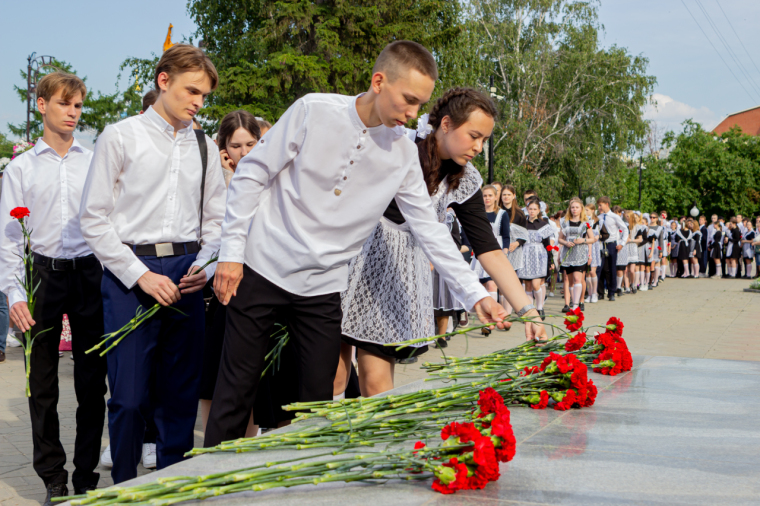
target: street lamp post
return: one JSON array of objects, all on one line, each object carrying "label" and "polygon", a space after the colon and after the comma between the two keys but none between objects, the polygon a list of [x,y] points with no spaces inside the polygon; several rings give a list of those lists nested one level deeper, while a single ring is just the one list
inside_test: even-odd
[{"label": "street lamp post", "polygon": [[638,206],[639,210],[641,209],[642,187],[642,169],[643,167],[642,162],[642,158],[643,158],[640,154],[639,176],[638,198]]},{"label": "street lamp post", "polygon": [[[493,130],[488,142],[488,184],[492,184],[494,179],[494,170],[493,166],[494,162],[494,137]],[[493,76],[490,76],[489,81],[489,90],[491,97],[495,96],[496,89],[494,86],[494,80]]]},{"label": "street lamp post", "polygon": [[36,88],[39,77],[40,68],[49,67],[60,70],[52,64],[53,57],[48,55],[35,57],[36,53],[35,51],[28,56],[27,79],[27,111],[26,134],[26,142],[31,142],[30,137],[30,132],[31,116],[33,108],[32,96],[36,94]]}]

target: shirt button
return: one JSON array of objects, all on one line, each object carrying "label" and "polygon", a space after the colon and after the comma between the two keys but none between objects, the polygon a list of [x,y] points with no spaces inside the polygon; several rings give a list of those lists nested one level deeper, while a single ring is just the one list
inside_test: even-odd
[{"label": "shirt button", "polygon": [[363,133],[366,134],[367,130],[363,130]]},{"label": "shirt button", "polygon": [[334,191],[334,194],[337,196],[341,195],[341,190],[336,188]]},{"label": "shirt button", "polygon": [[344,175],[343,180],[347,180],[347,176],[346,178]]},{"label": "shirt button", "polygon": [[357,145],[357,149],[360,149],[361,147],[361,145]]},{"label": "shirt button", "polygon": [[350,160],[350,164],[353,165],[354,163],[353,159],[351,162]]}]

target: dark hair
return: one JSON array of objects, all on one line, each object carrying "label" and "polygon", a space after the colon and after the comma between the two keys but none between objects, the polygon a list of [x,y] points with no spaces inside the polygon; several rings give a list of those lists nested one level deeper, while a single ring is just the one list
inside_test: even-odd
[{"label": "dark hair", "polygon": [[534,204],[539,207],[539,211],[540,209],[540,202],[538,198],[529,198],[526,202],[526,210],[530,205]]},{"label": "dark hair", "polygon": [[395,81],[400,75],[402,70],[414,69],[436,81],[438,78],[437,64],[432,54],[423,46],[415,42],[404,40],[400,40],[388,44],[382,51],[378,57],[373,67],[372,73],[382,72],[386,74],[387,78],[391,82]]},{"label": "dark hair", "polygon": [[[455,87],[447,91],[435,102],[429,114],[428,124],[435,129],[439,128],[444,117],[449,116],[453,129],[457,129],[466,122],[473,111],[478,109],[495,120],[498,114],[496,107],[490,98],[479,91],[472,88]],[[418,143],[419,157],[429,194],[434,194],[443,178],[439,174],[441,165],[435,133],[431,133],[422,141]],[[465,167],[462,167],[460,171],[446,176],[449,188],[454,189],[458,188],[459,182],[464,175]]]},{"label": "dark hair", "polygon": [[[523,215],[522,211],[518,207],[514,201],[509,211],[510,215],[510,223],[514,222],[516,216]],[[504,191],[510,191],[516,197],[517,194],[514,186],[508,184],[504,184],[502,188],[502,195]],[[499,203],[499,207],[506,210],[503,203],[503,200],[500,196]]]},{"label": "dark hair", "polygon": [[528,195],[535,195],[537,198],[537,193],[536,191],[532,189],[529,189],[523,192],[523,196]]},{"label": "dark hair", "polygon": [[218,146],[220,150],[225,149],[230,138],[238,128],[244,128],[254,137],[259,140],[261,136],[260,129],[257,120],[250,112],[243,110],[237,110],[229,113],[221,120],[217,138]]},{"label": "dark hair", "polygon": [[152,89],[143,96],[142,101],[142,112],[145,112],[150,106],[154,105],[157,100],[159,94],[157,90]]},{"label": "dark hair", "polygon": [[611,201],[609,197],[605,196],[603,196],[596,202],[599,204],[605,203],[606,204],[609,206],[611,205]]},{"label": "dark hair", "polygon": [[622,212],[623,210],[621,206],[617,205],[616,205],[611,208],[611,209],[613,212],[614,213]]}]

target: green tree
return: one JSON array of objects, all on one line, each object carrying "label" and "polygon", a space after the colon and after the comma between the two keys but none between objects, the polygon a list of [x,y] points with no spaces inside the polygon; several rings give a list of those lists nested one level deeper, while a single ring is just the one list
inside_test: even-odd
[{"label": "green tree", "polygon": [[198,27],[196,34],[219,71],[221,83],[202,113],[206,117],[218,120],[231,110],[242,108],[271,121],[276,120],[295,100],[308,93],[319,92],[357,94],[367,89],[375,59],[385,45],[397,39],[415,40],[436,53],[457,38],[460,31],[460,7],[457,0],[281,0],[277,1],[247,0],[236,2],[217,0],[190,0],[188,10]]},{"label": "green tree", "polygon": [[701,125],[691,120],[686,120],[683,132],[677,135],[672,132],[666,134],[662,144],[670,150],[666,162],[680,183],[683,192],[691,201],[667,204],[675,206],[677,212],[684,213],[695,203],[702,212],[708,214],[752,214],[760,210],[760,138],[743,134],[737,127],[719,136],[704,130]]},{"label": "green tree", "polygon": [[632,56],[622,47],[603,48],[600,43],[596,1],[570,0],[472,0],[466,13],[465,34],[456,45],[441,55],[445,67],[451,70],[456,79],[464,78],[465,83],[487,88],[489,77],[493,76],[501,115],[495,129],[495,172],[497,180],[509,181],[523,189],[535,187],[544,199],[560,207],[570,196],[609,193],[625,167],[621,157],[640,144],[647,130],[641,111],[655,83],[655,77],[646,75],[647,59],[640,56]]}]

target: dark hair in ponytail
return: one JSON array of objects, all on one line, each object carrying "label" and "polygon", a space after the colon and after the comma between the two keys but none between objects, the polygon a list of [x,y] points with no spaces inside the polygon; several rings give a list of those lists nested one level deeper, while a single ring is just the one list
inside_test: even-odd
[{"label": "dark hair in ponytail", "polygon": [[[458,128],[466,122],[473,111],[478,109],[496,120],[498,112],[494,103],[488,96],[473,88],[456,87],[446,91],[434,104],[429,114],[428,122],[435,130],[439,128],[444,117],[449,116],[453,130]],[[443,178],[438,176],[441,164],[434,131],[418,144],[419,155],[424,177],[430,195],[434,194]],[[463,166],[460,171],[455,174],[448,174],[446,178],[451,189],[456,189],[465,171]]]}]

